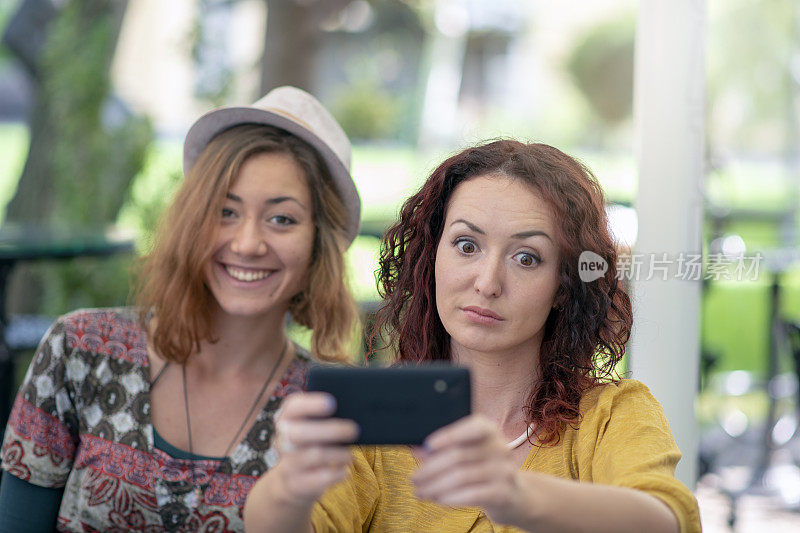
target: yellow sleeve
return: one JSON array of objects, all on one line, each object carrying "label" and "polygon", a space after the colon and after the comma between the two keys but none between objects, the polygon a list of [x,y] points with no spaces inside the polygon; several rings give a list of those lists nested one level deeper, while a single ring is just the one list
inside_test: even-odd
[{"label": "yellow sleeve", "polygon": [[353,462],[351,474],[346,480],[330,488],[313,507],[311,519],[315,533],[350,531],[348,532],[367,531],[378,503],[380,493],[380,489],[373,470],[374,456],[374,448],[353,447]]},{"label": "yellow sleeve", "polygon": [[662,408],[646,386],[636,380],[623,380],[617,384],[609,384],[590,391],[585,399],[587,405],[578,435],[578,445],[574,450],[579,456],[575,458],[582,472],[581,479],[588,475],[593,482],[631,488],[646,492],[664,501],[676,515],[680,524],[680,531],[684,533],[701,531],[699,512],[696,499],[686,486],[674,477],[675,469],[681,457],[680,451],[675,443]]}]

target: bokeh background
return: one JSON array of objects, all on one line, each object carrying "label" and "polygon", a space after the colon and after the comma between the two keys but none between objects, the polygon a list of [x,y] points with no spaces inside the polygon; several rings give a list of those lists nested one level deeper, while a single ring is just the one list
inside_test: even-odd
[{"label": "bokeh background", "polygon": [[[251,103],[274,86],[292,83],[313,93],[333,112],[353,141],[353,174],[363,201],[363,230],[348,254],[352,286],[366,311],[378,300],[373,274],[381,232],[394,218],[401,203],[445,156],[469,144],[502,136],[553,144],[588,164],[607,191],[615,232],[623,248],[635,244],[637,176],[632,100],[638,1],[629,0],[583,0],[570,2],[491,0],[7,0],[0,4],[0,212],[5,231],[22,226],[55,228],[68,239],[75,234],[94,233],[134,241],[135,253],[15,263],[4,296],[9,325],[23,318],[48,319],[75,308],[126,304],[129,297],[132,262],[149,248],[161,212],[181,181],[182,138],[196,117],[217,105]],[[695,407],[701,436],[698,492],[707,531],[746,530],[773,519],[773,529],[800,527],[800,432],[798,428],[798,347],[789,327],[800,320],[800,271],[792,261],[797,244],[800,179],[800,3],[792,0],[708,0],[705,4],[706,117],[703,251],[728,257],[783,251],[788,259],[777,268],[764,268],[751,280],[704,280],[702,293],[700,383]],[[31,347],[22,342],[14,352],[20,373]],[[36,337],[36,320],[28,321],[29,337]]]}]

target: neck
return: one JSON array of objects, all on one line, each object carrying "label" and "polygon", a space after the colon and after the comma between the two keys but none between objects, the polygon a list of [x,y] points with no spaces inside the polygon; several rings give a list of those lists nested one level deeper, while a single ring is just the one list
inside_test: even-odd
[{"label": "neck", "polygon": [[473,405],[476,412],[484,415],[495,421],[509,440],[517,437],[526,427],[526,402],[539,375],[538,362],[538,349],[532,350],[530,346],[523,347],[508,351],[489,353],[471,350],[452,342],[451,346],[452,362],[471,368]]},{"label": "neck", "polygon": [[217,342],[202,341],[199,351],[189,358],[189,365],[198,367],[206,373],[219,375],[224,374],[252,374],[254,370],[272,366],[277,362],[286,341],[285,322],[285,313],[275,313],[269,316],[249,317],[241,317],[228,315],[218,310],[212,317],[212,336]]}]

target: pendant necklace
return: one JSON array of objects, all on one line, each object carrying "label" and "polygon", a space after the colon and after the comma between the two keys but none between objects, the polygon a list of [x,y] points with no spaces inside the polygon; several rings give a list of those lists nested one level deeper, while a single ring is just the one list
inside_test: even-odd
[{"label": "pendant necklace", "polygon": [[527,426],[524,432],[518,437],[512,441],[506,443],[507,449],[511,450],[515,449],[522,445],[524,442],[528,440],[530,435],[533,435],[534,428],[533,424]]},{"label": "pendant necklace", "polygon": [[[260,391],[244,419],[241,425],[235,434],[222,455],[223,461],[227,460],[227,456],[237,441],[237,438],[244,429],[250,417],[257,407],[275,373],[280,366],[286,353],[289,341],[285,339],[283,347],[278,360],[270,372]],[[189,409],[187,384],[185,363],[182,367],[182,378],[188,436],[189,446],[189,454],[194,462],[193,444]],[[189,501],[191,508],[196,508],[202,499],[204,489],[197,485],[196,481],[194,464],[191,465],[192,471],[191,480],[193,488],[193,494]],[[216,473],[216,467],[212,473]]]}]

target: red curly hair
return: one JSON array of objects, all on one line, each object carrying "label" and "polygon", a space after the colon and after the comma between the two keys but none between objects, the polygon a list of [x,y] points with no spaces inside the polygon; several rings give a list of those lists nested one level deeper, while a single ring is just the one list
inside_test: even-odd
[{"label": "red curly hair", "polygon": [[[423,362],[450,359],[449,335],[444,329],[436,308],[434,267],[438,243],[442,233],[449,198],[460,183],[474,177],[496,173],[521,180],[532,187],[548,203],[557,222],[556,242],[560,251],[560,284],[553,309],[547,319],[539,359],[541,377],[527,399],[526,419],[539,428],[539,444],[556,444],[566,424],[578,424],[581,418],[579,404],[584,393],[595,385],[620,379],[614,369],[623,356],[632,326],[632,306],[616,271],[617,252],[608,228],[603,191],[591,171],[575,159],[546,144],[527,144],[511,140],[500,140],[467,149],[443,162],[429,177],[419,191],[402,205],[399,220],[386,232],[381,249],[378,274],[379,292],[386,302],[378,311],[371,341],[388,330],[390,344],[396,348],[400,361]],[[587,250],[596,253],[606,261],[608,269],[602,277],[587,284],[580,280],[578,267],[580,253]]]}]

